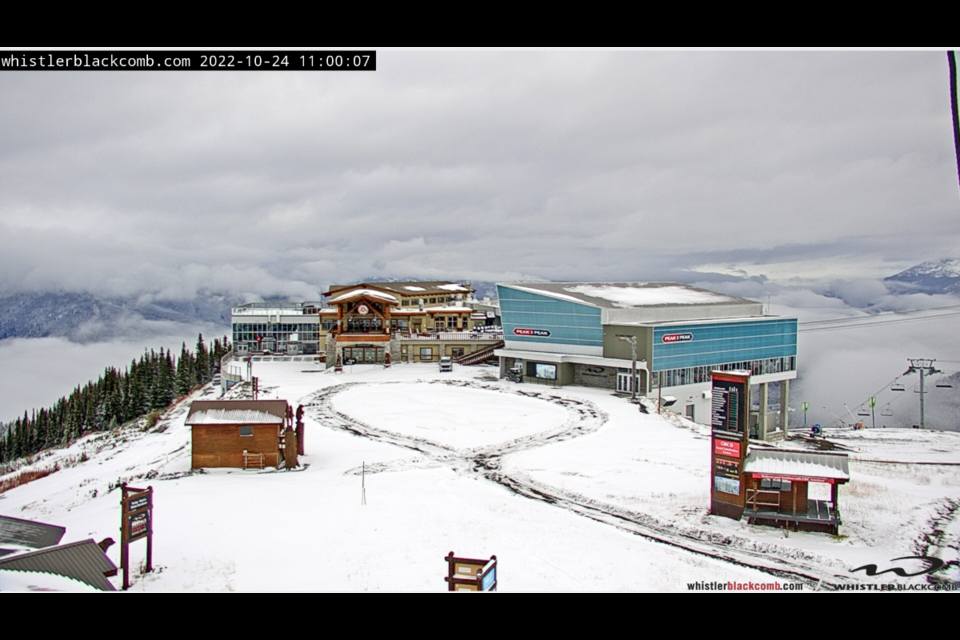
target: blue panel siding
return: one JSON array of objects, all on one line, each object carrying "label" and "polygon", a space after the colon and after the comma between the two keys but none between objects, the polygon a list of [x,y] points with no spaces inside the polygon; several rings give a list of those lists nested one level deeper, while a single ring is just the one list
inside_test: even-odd
[{"label": "blue panel siding", "polygon": [[[653,370],[657,371],[790,356],[797,356],[797,319],[773,319],[759,321],[677,325],[666,327],[655,327],[654,332],[654,355]],[[663,335],[691,333],[693,338],[690,342],[663,343]]]},{"label": "blue panel siding", "polygon": [[[560,344],[597,347],[603,347],[603,334],[601,322],[601,310],[598,308],[505,287],[497,286],[505,339],[540,344]],[[519,336],[514,334],[514,328],[545,330],[550,332],[549,337]]]}]

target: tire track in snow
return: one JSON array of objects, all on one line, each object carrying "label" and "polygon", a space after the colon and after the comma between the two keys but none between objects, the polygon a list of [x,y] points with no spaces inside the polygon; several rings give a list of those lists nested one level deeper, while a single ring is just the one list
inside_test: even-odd
[{"label": "tire track in snow", "polygon": [[[520,496],[546,503],[652,541],[723,562],[764,572],[785,580],[798,581],[831,589],[842,583],[855,582],[849,577],[811,563],[824,560],[813,555],[800,558],[786,557],[791,553],[802,556],[804,552],[758,542],[749,539],[692,527],[680,528],[675,523],[665,523],[652,516],[598,501],[537,482],[525,474],[502,472],[502,458],[519,452],[580,437],[598,431],[608,420],[606,413],[589,401],[566,398],[545,392],[507,389],[500,386],[469,381],[415,381],[424,384],[436,384],[493,391],[543,400],[563,407],[571,413],[571,419],[559,428],[488,446],[459,450],[428,440],[371,426],[335,409],[331,401],[337,394],[368,382],[351,382],[324,388],[308,396],[304,405],[306,411],[319,425],[408,449],[423,455],[414,459],[367,466],[366,473],[372,473],[449,466],[459,473],[466,472],[480,475]],[[360,467],[345,473],[360,474]],[[372,384],[401,384],[390,382],[378,382]]]}]

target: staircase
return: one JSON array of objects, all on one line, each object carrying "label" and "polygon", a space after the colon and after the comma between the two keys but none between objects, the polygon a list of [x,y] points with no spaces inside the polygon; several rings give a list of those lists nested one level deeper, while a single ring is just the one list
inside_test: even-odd
[{"label": "staircase", "polygon": [[494,357],[494,351],[504,347],[504,341],[499,341],[499,342],[472,353],[465,354],[456,358],[456,362],[461,365],[472,365],[480,363],[490,358]]}]

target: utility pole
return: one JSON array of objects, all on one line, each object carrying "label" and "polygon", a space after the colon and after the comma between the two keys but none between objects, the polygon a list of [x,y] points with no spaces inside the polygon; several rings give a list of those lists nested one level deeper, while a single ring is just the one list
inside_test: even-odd
[{"label": "utility pole", "polygon": [[631,347],[632,361],[631,388],[631,400],[635,403],[637,396],[637,389],[638,385],[637,378],[637,348],[637,336],[617,335],[618,340],[629,342]]},{"label": "utility pole", "polygon": [[920,386],[919,390],[920,398],[920,429],[925,428],[925,418],[924,399],[925,391],[924,376],[942,372],[933,366],[935,359],[908,359],[910,366],[903,375],[907,375],[913,373],[919,373],[920,379]]}]

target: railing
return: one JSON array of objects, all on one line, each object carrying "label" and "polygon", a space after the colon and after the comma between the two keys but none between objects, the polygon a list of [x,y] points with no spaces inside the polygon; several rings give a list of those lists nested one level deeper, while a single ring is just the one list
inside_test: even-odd
[{"label": "railing", "polygon": [[445,332],[413,334],[409,333],[397,333],[393,334],[403,340],[444,341],[442,340],[455,341],[498,341],[503,340],[503,336],[502,332],[498,333],[490,332],[485,333],[477,332]]},{"label": "railing", "polygon": [[496,350],[501,348],[505,345],[502,340],[489,346],[474,352],[461,355],[455,358],[458,364],[465,365],[470,365],[477,364],[491,358]]},{"label": "railing", "polygon": [[255,468],[262,469],[264,468],[264,453],[257,453],[253,454],[249,453],[245,450],[243,453],[243,469]]},{"label": "railing", "polygon": [[[757,510],[758,505],[762,506],[779,508],[779,491],[774,491],[758,489],[747,489],[746,502],[749,507],[752,500],[752,509]],[[776,502],[761,501],[761,496],[762,496],[768,499],[772,496],[776,498]]]}]

